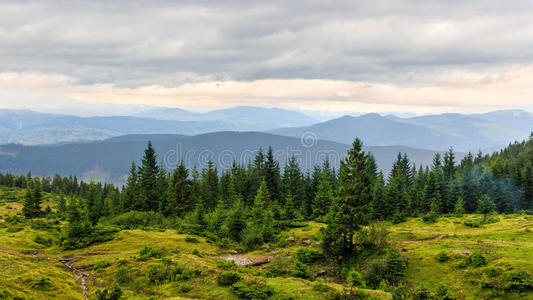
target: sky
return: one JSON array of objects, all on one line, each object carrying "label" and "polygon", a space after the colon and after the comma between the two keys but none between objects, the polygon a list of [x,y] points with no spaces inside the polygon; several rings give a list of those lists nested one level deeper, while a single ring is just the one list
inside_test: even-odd
[{"label": "sky", "polygon": [[521,109],[533,111],[533,1],[454,0],[326,1],[98,1],[0,1],[0,108],[97,114],[124,113],[145,106],[165,106],[200,111],[243,105],[273,107],[329,113],[396,112],[406,114],[423,114],[453,112],[483,112],[501,109]]}]

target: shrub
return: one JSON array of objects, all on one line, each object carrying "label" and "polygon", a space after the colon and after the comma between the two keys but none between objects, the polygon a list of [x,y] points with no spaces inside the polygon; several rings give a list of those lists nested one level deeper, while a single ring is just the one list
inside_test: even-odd
[{"label": "shrub", "polygon": [[314,286],[312,287],[313,291],[315,291],[323,293],[329,293],[333,291],[334,289],[322,281],[319,281],[312,285]]},{"label": "shrub", "polygon": [[0,299],[9,299],[11,295],[11,293],[8,289],[4,287],[5,288],[0,289]]},{"label": "shrub", "polygon": [[392,218],[392,222],[393,224],[397,224],[402,223],[406,221],[406,219],[405,215],[398,211],[396,211],[393,216]]},{"label": "shrub", "polygon": [[51,280],[49,278],[42,276],[41,276],[39,280],[32,282],[31,287],[34,289],[44,291],[49,291],[53,289]]},{"label": "shrub", "polygon": [[109,241],[113,239],[115,234],[118,230],[114,228],[101,226],[97,226],[91,227],[90,224],[77,222],[75,223],[70,223],[67,229],[66,236],[62,239],[61,244],[65,250],[73,250],[87,247],[93,244],[101,243]]},{"label": "shrub", "polygon": [[363,275],[358,271],[354,269],[352,269],[348,274],[346,280],[351,286],[360,287],[365,287],[365,282],[363,278]]},{"label": "shrub", "polygon": [[423,222],[426,223],[435,223],[437,221],[438,217],[438,215],[437,214],[433,212],[430,212],[428,213],[422,217]]},{"label": "shrub", "polygon": [[36,243],[46,246],[46,247],[50,247],[53,243],[53,239],[51,238],[45,238],[40,235],[37,235],[34,239],[33,241]]},{"label": "shrub", "polygon": [[382,281],[387,279],[388,270],[387,261],[382,259],[378,259],[370,262],[366,267],[364,271],[364,277],[367,284],[372,288],[376,289]]},{"label": "shrub", "polygon": [[520,272],[515,272],[504,274],[501,279],[502,287],[506,290],[511,290],[524,291],[533,290],[533,280],[532,275],[524,271],[518,271]]},{"label": "shrub", "polygon": [[463,259],[457,263],[457,267],[460,269],[468,267],[467,266],[467,260],[465,259]]},{"label": "shrub", "polygon": [[307,264],[311,264],[317,261],[323,260],[325,257],[323,253],[319,251],[313,250],[306,248],[300,248],[297,252],[297,259],[302,262]]},{"label": "shrub", "polygon": [[237,282],[243,279],[242,278],[239,274],[238,274],[234,272],[222,272],[224,273],[220,273],[217,277],[217,281],[218,285],[224,286],[228,286],[232,285]]},{"label": "shrub", "polygon": [[107,267],[111,266],[111,263],[107,261],[101,261],[97,262],[93,267],[93,270],[97,271],[103,269],[107,268]]},{"label": "shrub", "polygon": [[185,237],[185,242],[192,243],[199,243],[199,240],[197,238],[189,236]]},{"label": "shrub", "polygon": [[131,211],[126,213],[116,216],[112,218],[103,220],[104,223],[118,226],[123,229],[132,229],[148,227],[153,226],[158,226],[164,224],[164,217],[161,213],[149,211],[149,212]]},{"label": "shrub", "polygon": [[121,288],[117,285],[115,284],[111,290],[105,289],[102,291],[98,289],[96,291],[96,296],[97,300],[119,300],[122,296],[123,292]]},{"label": "shrub", "polygon": [[379,249],[385,247],[388,243],[389,232],[387,228],[383,222],[375,222],[367,227],[362,229],[358,234],[358,239],[364,247],[374,249]]},{"label": "shrub", "polygon": [[50,223],[44,221],[40,219],[36,219],[38,220],[32,220],[31,223],[30,227],[35,230],[49,230],[54,228],[55,226]]},{"label": "shrub", "polygon": [[449,260],[450,258],[450,256],[447,252],[443,251],[442,251],[437,254],[436,259],[439,262],[445,262]]},{"label": "shrub", "polygon": [[273,287],[269,286],[263,281],[255,279],[256,280],[243,280],[239,281],[232,285],[231,290],[238,296],[242,298],[249,299],[267,299],[273,295]]},{"label": "shrub", "polygon": [[396,284],[405,276],[406,264],[402,257],[400,253],[397,249],[391,249],[388,254],[387,257],[388,278],[386,279],[392,284]]},{"label": "shrub", "polygon": [[200,251],[199,250],[195,248],[195,249],[192,250],[192,254],[197,256],[201,256]]},{"label": "shrub", "polygon": [[483,266],[487,264],[487,259],[483,254],[479,252],[474,252],[469,258],[470,263],[474,266],[477,267]]},{"label": "shrub", "polygon": [[148,272],[147,277],[149,282],[152,283],[158,284],[164,282],[167,278],[167,276],[163,269],[160,265],[155,265],[151,266]]},{"label": "shrub", "polygon": [[478,219],[473,219],[465,220],[464,223],[465,226],[474,228],[481,227],[479,226],[483,225],[483,219],[477,218]]},{"label": "shrub", "polygon": [[179,287],[179,291],[183,293],[187,293],[193,289],[189,286],[185,284],[180,284]]},{"label": "shrub", "polygon": [[427,289],[423,287],[419,287],[413,292],[412,297],[414,300],[418,300],[433,299],[433,298],[430,291]]},{"label": "shrub", "polygon": [[231,260],[229,261],[224,260],[220,260],[216,262],[216,266],[221,269],[226,270],[228,270],[234,268],[236,266],[235,262]]},{"label": "shrub", "polygon": [[150,258],[161,258],[162,256],[162,252],[160,249],[154,248],[147,246],[146,246],[140,250],[138,260],[141,261],[145,261],[149,259]]},{"label": "shrub", "polygon": [[308,266],[303,263],[297,259],[295,259],[294,263],[293,268],[290,273],[291,275],[292,276],[300,278],[312,280],[313,278],[312,274]]},{"label": "shrub", "polygon": [[21,226],[11,226],[7,228],[6,232],[11,233],[15,233],[23,230],[25,228]]},{"label": "shrub", "polygon": [[126,284],[130,282],[131,281],[130,274],[129,270],[125,268],[119,268],[115,276],[116,281],[120,284]]}]

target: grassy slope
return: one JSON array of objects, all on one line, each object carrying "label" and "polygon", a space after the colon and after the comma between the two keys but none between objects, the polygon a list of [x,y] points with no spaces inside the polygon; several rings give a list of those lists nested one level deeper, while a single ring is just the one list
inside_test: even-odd
[{"label": "grassy slope", "polygon": [[[488,297],[488,292],[478,288],[477,281],[481,278],[481,274],[485,269],[493,267],[501,267],[504,271],[511,270],[517,271],[522,270],[532,272],[533,266],[533,216],[513,215],[499,216],[501,222],[485,225],[479,228],[471,228],[463,225],[463,220],[474,216],[467,216],[463,218],[441,218],[436,224],[425,224],[419,219],[411,219],[407,222],[391,227],[392,237],[398,247],[409,260],[407,281],[416,286],[423,286],[433,291],[441,284],[447,284],[454,295],[462,299],[478,299]],[[453,250],[457,250],[473,252],[482,252],[488,259],[488,266],[476,268],[470,266],[463,269],[456,267],[461,257],[453,257],[450,261],[442,263],[437,262],[435,258],[439,252],[444,251],[448,253]],[[506,295],[506,299],[533,299],[533,292],[526,295],[520,295],[516,293]]]},{"label": "grassy slope", "polygon": [[[93,277],[88,284],[90,296],[99,288],[109,287],[116,280],[118,269],[126,269],[131,281],[121,286],[127,299],[145,299],[149,297],[178,299],[182,298],[231,299],[236,298],[230,289],[216,285],[216,275],[223,271],[215,256],[226,252],[200,238],[198,243],[185,242],[186,235],[170,230],[160,231],[124,230],[118,233],[113,241],[74,251],[61,251],[56,244],[48,247],[33,242],[34,236],[53,237],[58,235],[56,230],[35,230],[26,225],[20,232],[8,232],[8,228],[0,228],[0,268],[4,276],[0,276],[0,291],[4,286],[14,295],[31,295],[38,299],[52,298],[60,292],[63,299],[83,299],[80,286],[75,280],[72,273],[58,262],[59,257],[77,258],[77,267],[90,266],[104,261],[110,263],[110,267],[90,272]],[[508,270],[533,270],[533,234],[525,228],[533,228],[533,217],[520,215],[500,216],[500,222],[477,228],[470,228],[463,225],[464,218],[441,218],[436,224],[423,224],[420,219],[410,219],[405,223],[390,226],[392,240],[409,260],[407,280],[411,286],[424,286],[431,290],[443,283],[448,285],[453,294],[462,299],[478,299],[486,297],[488,292],[479,289],[477,283],[484,269],[495,266]],[[156,285],[146,285],[146,276],[151,266],[161,264],[162,260],[156,258],[141,262],[137,259],[139,252],[145,245],[162,249],[165,258],[182,267],[192,270],[202,270],[202,275],[189,280]],[[314,282],[291,277],[264,278],[264,270],[269,267],[246,268],[234,266],[232,268],[246,278],[263,278],[274,288],[277,295],[293,296],[299,299],[310,299],[319,298],[325,295],[312,289]],[[252,256],[270,256],[273,260],[269,265],[290,266],[297,250],[302,247],[301,239],[320,240],[320,223],[310,222],[308,227],[293,229],[283,234],[295,241],[276,251],[259,250],[248,254]],[[490,261],[487,267],[458,269],[458,258],[439,264],[434,257],[441,251],[482,251]],[[24,190],[0,188],[0,216],[12,215],[20,211],[21,204],[13,201],[23,198]],[[34,287],[41,275],[52,279],[51,291],[38,290]],[[522,295],[515,293],[505,295],[506,299],[533,298],[533,293]],[[390,298],[390,294],[368,290],[369,294],[385,299]],[[332,266],[327,264],[311,266],[313,273]],[[183,283],[192,288],[188,293],[179,290]],[[331,288],[342,289],[342,284],[328,283]],[[39,251],[39,259],[24,254]],[[51,203],[52,195],[46,195],[47,203]],[[318,244],[307,246],[319,250]],[[201,256],[191,254],[195,248]]]}]

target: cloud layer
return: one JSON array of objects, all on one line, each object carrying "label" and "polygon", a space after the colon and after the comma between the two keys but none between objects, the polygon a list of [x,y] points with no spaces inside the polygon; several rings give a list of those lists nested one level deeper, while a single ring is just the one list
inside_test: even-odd
[{"label": "cloud layer", "polygon": [[40,104],[53,105],[71,99],[98,102],[110,102],[176,106],[201,110],[236,105],[258,105],[342,111],[405,111],[428,112],[485,110],[514,107],[532,109],[533,92],[528,81],[532,83],[533,47],[533,2],[529,1],[414,1],[298,1],[90,1],[3,1],[0,5],[0,106],[13,108],[15,99],[31,108],[39,98]]}]

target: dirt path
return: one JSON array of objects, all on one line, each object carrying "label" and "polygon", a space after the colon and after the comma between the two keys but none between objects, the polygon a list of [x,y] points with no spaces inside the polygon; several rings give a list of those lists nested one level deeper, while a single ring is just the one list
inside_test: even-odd
[{"label": "dirt path", "polygon": [[88,292],[87,283],[90,278],[90,275],[76,267],[72,264],[78,260],[74,258],[52,258],[41,254],[36,251],[30,253],[26,253],[16,250],[3,247],[0,247],[0,251],[6,252],[12,254],[25,256],[29,257],[36,258],[43,260],[57,260],[60,262],[73,273],[76,280],[80,280],[80,284],[82,288],[82,292],[85,299],[88,300]]}]

